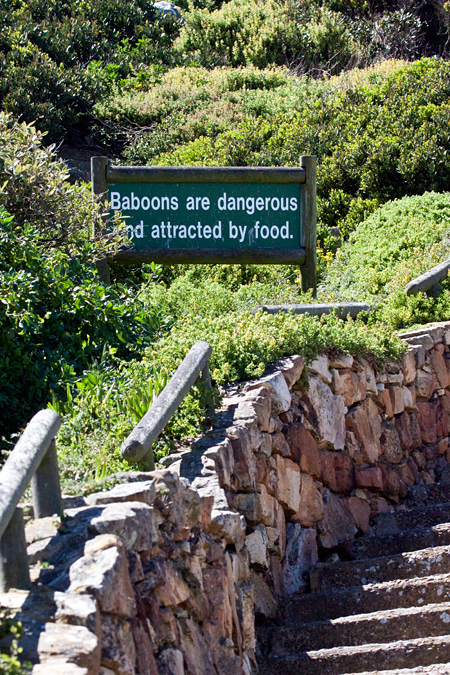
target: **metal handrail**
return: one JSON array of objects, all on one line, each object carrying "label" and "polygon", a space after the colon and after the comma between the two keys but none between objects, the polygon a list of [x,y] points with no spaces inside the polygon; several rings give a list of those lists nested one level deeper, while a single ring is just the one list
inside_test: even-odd
[{"label": "metal handrail", "polygon": [[446,276],[450,268],[450,258],[409,282],[405,288],[406,295],[415,295],[420,292],[425,292],[432,291],[432,295],[437,295],[440,289],[439,286],[439,281]]},{"label": "metal handrail", "polygon": [[61,425],[60,417],[52,410],[41,410],[30,421],[0,472],[0,592],[5,592],[11,588],[28,588],[30,584],[22,508],[17,507],[27,487],[31,483],[33,499],[34,517],[39,518],[55,515],[63,516],[63,508],[56,451],[55,437]]},{"label": "metal handrail", "polygon": [[148,461],[151,469],[155,467],[151,447],[170,420],[194,384],[200,376],[207,387],[211,388],[208,362],[212,353],[212,348],[207,342],[199,341],[191,349],[159,396],[147,412],[122,444],[121,451],[122,456],[129,462],[138,462],[145,457]]}]

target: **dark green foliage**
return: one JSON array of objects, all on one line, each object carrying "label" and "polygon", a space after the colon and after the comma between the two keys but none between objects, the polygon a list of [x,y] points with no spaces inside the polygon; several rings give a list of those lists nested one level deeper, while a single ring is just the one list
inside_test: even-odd
[{"label": "dark green foliage", "polygon": [[107,288],[100,284],[94,266],[85,265],[57,250],[42,252],[37,245],[39,237],[31,227],[25,224],[21,230],[14,230],[12,221],[4,216],[0,228],[0,332],[2,336],[0,347],[0,436],[11,433],[27,422],[30,416],[46,404],[53,392],[64,395],[67,383],[76,379],[88,368],[94,359],[107,359],[109,354],[128,359],[141,357],[143,349],[165,324],[165,320],[157,310],[144,312],[135,299],[135,293],[125,288]]},{"label": "dark green foliage", "polygon": [[123,78],[135,76],[152,65],[172,63],[171,47],[180,30],[180,21],[170,18],[158,17],[151,0],[94,0],[88,3],[82,0],[44,1],[2,0],[0,7],[2,22],[2,36],[0,42],[0,98],[3,109],[29,122],[36,122],[37,129],[47,132],[49,141],[58,141],[75,128],[85,129],[89,121],[86,116],[97,99],[109,91],[110,86]]}]

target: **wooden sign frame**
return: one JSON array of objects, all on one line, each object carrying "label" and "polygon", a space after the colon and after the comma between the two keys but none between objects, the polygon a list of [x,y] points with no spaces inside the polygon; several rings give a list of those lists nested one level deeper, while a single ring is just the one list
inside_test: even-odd
[{"label": "wooden sign frame", "polygon": [[133,265],[145,262],[153,262],[169,264],[185,263],[254,264],[293,264],[301,266],[302,290],[316,289],[317,277],[316,251],[317,239],[316,180],[316,156],[300,156],[299,167],[143,167],[113,166],[106,157],[99,156],[91,158],[92,191],[95,196],[103,196],[110,203],[109,187],[124,184],[153,184],[202,185],[211,189],[211,184],[229,185],[244,184],[278,186],[300,185],[299,214],[300,231],[299,245],[294,248],[260,247],[255,246],[244,248],[192,248],[172,247],[152,248],[132,248],[121,251],[113,258],[103,262],[101,276],[106,279],[109,264]]}]

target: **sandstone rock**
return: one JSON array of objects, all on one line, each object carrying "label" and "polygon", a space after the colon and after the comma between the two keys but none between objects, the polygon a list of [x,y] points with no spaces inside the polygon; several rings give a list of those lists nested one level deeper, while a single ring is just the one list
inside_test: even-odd
[{"label": "sandstone rock", "polygon": [[268,493],[264,484],[257,484],[258,491],[253,493],[241,493],[232,496],[232,504],[235,509],[244,516],[248,525],[255,525],[261,522],[266,525],[272,527],[275,525],[275,498]]},{"label": "sandstone rock", "polygon": [[279,598],[283,595],[284,591],[282,569],[282,564],[280,558],[277,554],[272,554],[269,558],[269,572],[271,584],[273,590],[276,597]]},{"label": "sandstone rock", "polygon": [[347,414],[346,419],[347,428],[354,433],[360,445],[362,454],[365,461],[370,464],[374,464],[377,460],[381,452],[380,438],[382,433],[381,422],[376,404],[371,399],[367,399]]},{"label": "sandstone rock", "polygon": [[90,522],[89,529],[96,534],[115,534],[122,540],[126,548],[138,551],[149,550],[159,540],[159,525],[164,521],[158,509],[139,502],[113,503],[104,507],[99,515],[92,518]]},{"label": "sandstone rock", "polygon": [[292,457],[291,449],[284,435],[281,431],[277,431],[272,434],[272,454],[280,454],[286,457]]},{"label": "sandstone rock", "polygon": [[101,665],[109,668],[119,675],[135,675],[136,657],[136,650],[130,623],[126,620],[110,616],[103,616],[101,623],[102,634],[101,657]]},{"label": "sandstone rock", "polygon": [[359,443],[358,442],[354,433],[350,431],[346,432],[345,446],[348,451],[350,458],[358,465],[364,464],[364,460]]},{"label": "sandstone rock", "polygon": [[268,433],[262,433],[262,439],[261,444],[259,448],[259,452],[264,454],[269,457],[272,453],[272,436]]},{"label": "sandstone rock", "polygon": [[88,675],[88,669],[76,665],[67,661],[68,660],[57,658],[51,658],[42,663],[37,664],[32,668],[31,673],[33,675]]},{"label": "sandstone rock", "polygon": [[199,625],[191,619],[183,619],[179,621],[179,630],[181,647],[186,665],[186,675],[216,675],[216,671],[212,659],[211,650],[206,641]]},{"label": "sandstone rock", "polygon": [[344,493],[351,492],[355,485],[354,466],[349,456],[343,453],[336,453],[334,458],[335,464],[335,475],[336,479],[335,484],[335,491],[339,493]]},{"label": "sandstone rock", "polygon": [[297,523],[288,523],[287,528],[287,538],[286,555],[282,565],[282,573],[284,592],[285,595],[290,595],[297,592],[304,591],[308,585],[308,573],[310,569],[318,560],[318,553],[316,537],[316,530],[303,528]]},{"label": "sandstone rock", "polygon": [[353,538],[357,531],[352,518],[346,510],[341,500],[329,490],[325,488],[323,494],[323,498],[325,510],[323,519],[318,524],[318,529],[320,541],[324,548],[332,548],[343,542]]},{"label": "sandstone rock", "polygon": [[416,415],[410,413],[409,417],[410,425],[410,431],[412,442],[411,449],[414,449],[420,446],[422,442],[421,437],[421,432],[419,424]]},{"label": "sandstone rock", "polygon": [[296,463],[300,465],[301,470],[314,476],[320,480],[322,476],[322,470],[321,453],[315,440],[308,430],[307,431],[303,424],[296,422],[287,428],[285,432],[287,443],[290,448],[292,453],[292,457]]},{"label": "sandstone rock", "polygon": [[408,348],[407,352],[402,355],[402,368],[404,377],[402,382],[406,385],[410,384],[415,381],[416,373],[416,367],[415,350],[412,348]]},{"label": "sandstone rock", "polygon": [[267,455],[259,452],[254,453],[254,457],[256,472],[255,479],[256,483],[262,483],[267,484],[268,480],[268,474],[269,468],[268,459]]},{"label": "sandstone rock", "polygon": [[317,486],[312,476],[303,472],[301,478],[300,501],[299,508],[294,516],[292,516],[292,520],[299,523],[304,527],[314,527],[317,522],[321,520],[324,514],[324,509],[322,495]]},{"label": "sandstone rock", "polygon": [[246,526],[244,517],[238,513],[230,511],[220,510],[213,509],[210,529],[212,533],[223,537],[227,543],[236,545],[236,550],[239,550],[244,544],[245,532]]},{"label": "sandstone rock", "polygon": [[401,480],[407,485],[412,485],[416,482],[414,474],[409,464],[405,465],[403,465],[399,466],[399,471]]},{"label": "sandstone rock", "polygon": [[309,372],[319,376],[321,380],[327,384],[331,384],[332,380],[332,374],[329,368],[328,358],[324,355],[321,355],[312,362],[308,368]]},{"label": "sandstone rock", "polygon": [[229,438],[227,438],[220,443],[208,449],[204,452],[204,456],[213,459],[215,466],[215,470],[218,474],[220,485],[226,489],[230,489],[232,481],[232,477],[234,470],[234,453],[232,444]]},{"label": "sandstone rock", "polygon": [[361,365],[363,369],[364,381],[364,387],[367,394],[372,395],[377,395],[377,386],[376,379],[374,371],[366,359],[361,359]]},{"label": "sandstone rock", "polygon": [[333,491],[336,491],[336,485],[335,462],[335,456],[332,452],[325,450],[320,450],[321,462],[321,469],[322,479],[323,483]]},{"label": "sandstone rock", "polygon": [[370,515],[371,511],[370,504],[365,499],[361,499],[355,496],[351,496],[344,499],[344,505],[348,512],[351,516],[355,525],[360,532],[363,533],[367,532],[369,528]]},{"label": "sandstone rock", "polygon": [[280,557],[284,557],[286,546],[286,520],[283,508],[279,502],[275,500],[274,512],[275,514],[275,527],[279,535],[279,539]]},{"label": "sandstone rock", "polygon": [[418,409],[417,418],[420,427],[422,442],[424,443],[431,444],[436,442],[438,437],[437,424],[438,401],[419,401],[417,405]]},{"label": "sandstone rock", "polygon": [[285,379],[289,389],[300,379],[304,366],[304,358],[300,355],[293,355],[293,356],[281,358],[273,364],[273,369],[281,371]]},{"label": "sandstone rock", "polygon": [[343,355],[336,357],[330,357],[329,362],[329,368],[345,369],[352,368],[354,360],[352,355]]},{"label": "sandstone rock", "polygon": [[363,383],[351,369],[333,369],[333,391],[335,394],[343,396],[345,406],[349,407],[355,403],[364,400],[366,397],[366,390]]},{"label": "sandstone rock", "polygon": [[439,387],[445,388],[449,386],[450,382],[450,378],[443,355],[444,351],[444,345],[438,343],[434,349],[430,350],[429,355],[430,363],[433,373],[434,374]]},{"label": "sandstone rock", "polygon": [[266,486],[269,493],[274,496],[278,496],[278,485],[277,462],[275,456],[268,457],[268,470],[267,481]]},{"label": "sandstone rock", "polygon": [[283,424],[279,416],[275,415],[270,417],[268,430],[270,434],[274,433],[276,431],[282,431],[283,429]]},{"label": "sandstone rock", "polygon": [[394,414],[391,397],[388,388],[384,388],[382,389],[378,389],[377,403],[384,413],[387,418],[392,418]]},{"label": "sandstone rock", "polygon": [[67,661],[87,670],[88,675],[97,675],[100,664],[100,651],[99,642],[96,635],[90,632],[86,627],[64,624],[47,623],[38,638],[37,651],[40,661],[45,662],[50,659],[56,658]]},{"label": "sandstone rock", "polygon": [[39,540],[48,539],[57,535],[60,524],[60,519],[54,516],[48,516],[50,517],[41,518],[28,522],[25,527],[25,536],[27,545]]},{"label": "sandstone rock", "polygon": [[271,407],[270,388],[258,383],[255,389],[248,391],[243,399],[238,399],[236,408],[233,414],[233,419],[237,422],[254,421],[262,431],[267,431],[269,420]]},{"label": "sandstone rock", "polygon": [[253,485],[256,474],[256,469],[250,433],[245,427],[234,426],[227,429],[227,435],[231,442],[233,453],[234,462],[233,473],[231,480],[232,486],[235,491],[250,491]]},{"label": "sandstone rock", "polygon": [[253,585],[250,581],[239,584],[236,588],[237,598],[237,608],[240,618],[242,628],[243,648],[252,652],[256,646],[255,624],[254,617],[254,590]]},{"label": "sandstone rock", "polygon": [[186,601],[190,594],[190,590],[178,571],[170,561],[165,561],[163,575],[164,583],[160,584],[155,588],[155,592],[161,606],[165,607],[178,605]]},{"label": "sandstone rock", "polygon": [[432,394],[434,390],[434,381],[433,374],[420,369],[421,370],[417,370],[416,377],[414,382],[416,389],[417,397],[419,398],[430,399]]},{"label": "sandstone rock", "polygon": [[162,651],[157,657],[158,675],[185,675],[183,655],[181,651],[177,649],[170,648]]},{"label": "sandstone rock", "polygon": [[[411,426],[410,417],[405,411],[395,419],[395,428],[398,435],[399,442],[401,447],[405,450],[409,450],[413,445],[413,440],[411,432]],[[396,459],[388,459],[389,455],[385,453],[388,461],[395,463]]]},{"label": "sandstone rock", "polygon": [[[403,441],[408,440],[409,430],[409,419],[407,414],[403,413],[400,417],[403,419],[400,423],[399,420],[391,421],[382,422],[382,434],[380,440],[383,454],[387,462],[394,463],[398,463],[404,458],[405,454],[401,447],[407,447],[401,443],[397,428],[401,428]],[[411,444],[411,440],[410,438],[408,448]]]},{"label": "sandstone rock", "polygon": [[275,527],[266,527],[267,545],[267,549],[269,553],[277,555],[279,558],[282,557],[280,542],[280,535],[278,531]]},{"label": "sandstone rock", "polygon": [[255,618],[265,617],[263,619],[272,619],[276,617],[278,610],[278,603],[269,587],[265,582],[260,574],[252,571],[251,578],[255,591],[255,603],[254,607],[255,611]]},{"label": "sandstone rock", "polygon": [[297,464],[287,458],[277,455],[276,461],[278,480],[278,492],[277,496],[279,501],[287,512],[295,513],[298,510],[300,501],[300,470]]},{"label": "sandstone rock", "polygon": [[122,484],[117,485],[109,491],[96,493],[89,495],[86,499],[87,503],[91,505],[107,504],[115,502],[121,502],[128,501],[144,503],[148,505],[152,505],[156,496],[155,480],[148,481]]},{"label": "sandstone rock", "polygon": [[344,448],[345,436],[345,407],[343,397],[339,395],[334,395],[329,386],[322,381],[319,377],[312,375],[309,380],[310,388],[308,394],[309,399],[317,419],[317,425],[320,439],[319,443],[321,447],[339,450]]},{"label": "sandstone rock", "polygon": [[393,386],[388,389],[391,401],[393,413],[395,415],[399,414],[403,412],[405,408],[405,403],[404,398],[403,387],[399,386]]},{"label": "sandstone rock", "polygon": [[291,395],[286,380],[281,372],[279,371],[263,377],[260,381],[268,388],[270,393],[271,409],[272,416],[288,411],[291,405]]},{"label": "sandstone rock", "polygon": [[136,654],[136,672],[140,675],[159,675],[155,657],[153,651],[152,642],[148,630],[148,623],[144,614],[141,619],[137,618],[132,621],[132,631]]},{"label": "sandstone rock", "polygon": [[371,511],[370,517],[371,519],[382,513],[388,513],[393,511],[393,507],[387,502],[387,500],[382,497],[375,495],[371,495],[369,503],[370,503]]},{"label": "sandstone rock", "polygon": [[203,592],[208,600],[210,608],[206,620],[215,627],[209,631],[215,642],[228,638],[232,638],[233,632],[233,613],[232,606],[230,602],[230,590],[229,585],[232,581],[231,572],[229,579],[226,565],[225,563],[220,566],[208,566],[204,569],[203,578],[204,581]]},{"label": "sandstone rock", "polygon": [[93,595],[98,602],[102,612],[125,617],[134,617],[136,609],[133,590],[129,576],[127,561],[123,552],[116,547],[95,552],[91,555],[82,557],[70,566],[70,582],[69,593],[86,594]]},{"label": "sandstone rock", "polygon": [[395,502],[398,502],[400,498],[406,497],[407,491],[406,486],[401,477],[400,473],[396,467],[385,465],[381,465],[381,469],[383,477],[383,493],[390,499]]},{"label": "sandstone rock", "polygon": [[378,465],[377,467],[371,467],[356,469],[355,474],[356,479],[356,483],[359,488],[368,489],[372,491],[377,491],[382,490],[383,486],[383,478],[381,469]]},{"label": "sandstone rock", "polygon": [[55,592],[54,599],[56,606],[55,620],[59,623],[64,623],[83,626],[87,628],[92,633],[100,637],[100,616],[97,604],[91,596],[66,592]]},{"label": "sandstone rock", "polygon": [[268,570],[267,543],[267,537],[264,525],[261,524],[255,527],[253,531],[245,537],[245,545],[249,553],[251,565],[257,569]]}]

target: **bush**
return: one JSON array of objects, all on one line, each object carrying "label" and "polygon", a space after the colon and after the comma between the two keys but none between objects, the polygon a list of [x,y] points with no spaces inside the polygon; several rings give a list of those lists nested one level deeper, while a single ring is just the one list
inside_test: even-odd
[{"label": "bush", "polygon": [[98,282],[95,266],[82,263],[55,249],[44,251],[39,247],[40,235],[28,224],[14,229],[14,221],[3,214],[0,223],[0,330],[2,337],[0,348],[0,438],[16,431],[55,394],[64,398],[67,384],[80,378],[93,361],[107,359],[114,355],[127,359],[140,359],[144,349],[166,324],[166,318],[157,310],[145,311],[136,299],[134,290],[121,287],[105,287]]},{"label": "bush", "polygon": [[[22,228],[27,221],[36,231],[35,245],[44,250],[58,248],[81,259],[92,262],[115,252],[124,242],[124,225],[114,221],[106,231],[101,218],[103,206],[93,201],[88,185],[74,185],[69,183],[66,166],[53,155],[54,147],[46,148],[42,146],[42,134],[32,126],[15,122],[10,115],[0,113],[0,206],[15,217],[10,227]],[[94,247],[91,242],[93,231],[97,233]]]},{"label": "bush", "polygon": [[428,190],[445,191],[450,189],[449,128],[450,64],[434,59],[423,59],[405,66],[398,62],[370,70],[364,78],[344,76],[330,80],[327,87],[298,98],[295,110],[243,121],[237,128],[225,131],[214,137],[202,136],[170,153],[149,159],[150,164],[196,165],[295,166],[301,153],[318,155],[318,207],[320,242],[325,251],[332,244],[326,237],[329,228],[337,225],[345,236],[380,204],[407,195],[419,194]]},{"label": "bush", "polygon": [[350,238],[339,251],[334,261],[329,265],[326,277],[320,289],[320,297],[335,301],[367,301],[379,307],[377,317],[395,329],[417,323],[450,319],[450,284],[448,280],[443,282],[443,290],[438,298],[429,298],[423,293],[410,297],[406,295],[404,288],[408,282],[448,257],[450,250],[450,194],[425,193],[421,196],[408,197],[385,204],[358,226]]},{"label": "bush", "polygon": [[242,66],[249,65],[264,68],[271,64],[280,64],[289,62],[292,58],[293,50],[297,53],[301,52],[303,39],[301,27],[297,27],[293,20],[293,11],[289,4],[285,2],[254,0],[231,0],[212,12],[205,9],[192,8],[190,12],[185,14],[186,23],[175,47],[181,54],[188,54],[202,65],[209,67],[220,65]]}]

